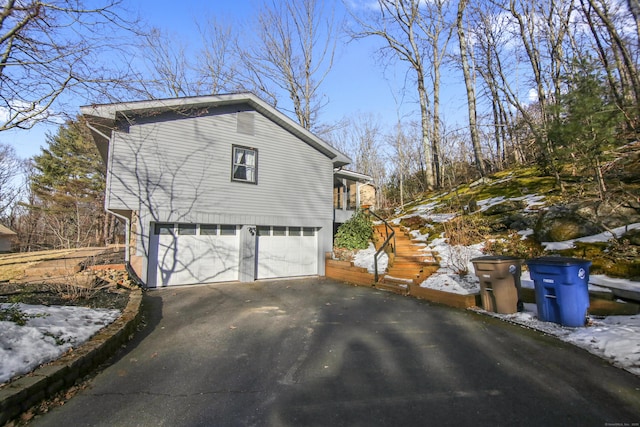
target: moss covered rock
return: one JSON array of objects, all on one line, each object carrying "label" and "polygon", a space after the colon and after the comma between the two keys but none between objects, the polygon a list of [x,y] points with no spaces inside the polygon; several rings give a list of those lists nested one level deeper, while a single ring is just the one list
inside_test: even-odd
[{"label": "moss covered rock", "polygon": [[547,211],[542,212],[534,228],[534,234],[537,240],[541,242],[553,242],[569,240],[600,233],[605,230],[601,226],[577,213],[577,208],[565,205],[551,206]]},{"label": "moss covered rock", "polygon": [[640,229],[635,229],[637,230],[633,230],[629,231],[622,236],[622,239],[628,240],[631,245],[640,246]]},{"label": "moss covered rock", "polygon": [[485,210],[483,213],[486,216],[501,215],[517,211],[522,210],[526,207],[526,203],[521,200],[507,200],[503,202],[492,206]]}]

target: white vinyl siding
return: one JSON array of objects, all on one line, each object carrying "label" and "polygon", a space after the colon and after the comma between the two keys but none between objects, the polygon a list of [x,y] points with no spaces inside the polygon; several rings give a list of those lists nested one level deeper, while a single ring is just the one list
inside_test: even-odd
[{"label": "white vinyl siding", "polygon": [[[245,215],[258,213],[262,216],[313,218],[317,220],[333,220],[332,200],[333,170],[331,159],[261,115],[256,114],[254,136],[237,133],[234,116],[222,114],[135,125],[130,127],[129,132],[116,132],[114,137],[108,207],[112,209],[151,210],[153,219],[178,221],[188,217],[190,222],[207,222],[193,217],[218,212],[234,215]],[[253,147],[259,152],[258,185],[240,185],[229,179],[233,145]],[[164,218],[154,214],[163,210],[170,210],[173,218]]]},{"label": "white vinyl siding", "polygon": [[[179,114],[151,116],[114,132],[110,148],[109,175],[106,206],[110,209],[135,211],[139,216],[135,230],[136,254],[149,259],[146,277],[148,282],[158,275],[158,284],[162,278],[153,268],[159,258],[150,252],[159,249],[149,245],[150,239],[155,236],[150,226],[155,223],[235,224],[239,225],[266,224],[282,227],[308,227],[316,230],[316,266],[314,274],[324,274],[323,253],[331,250],[333,214],[332,204],[333,164],[331,159],[266,117],[254,111],[253,134],[239,133],[236,118],[238,106],[231,108],[222,107],[196,117],[188,117]],[[254,148],[259,153],[257,177],[259,185],[243,185],[230,179],[233,146]],[[189,280],[200,276],[185,266],[178,267]],[[198,236],[212,235],[211,230],[199,231]],[[218,237],[230,231],[217,228]],[[170,243],[162,243],[167,250],[171,248]],[[190,237],[178,234],[178,239]],[[171,264],[162,264],[164,270]],[[183,263],[190,263],[186,257]]]}]

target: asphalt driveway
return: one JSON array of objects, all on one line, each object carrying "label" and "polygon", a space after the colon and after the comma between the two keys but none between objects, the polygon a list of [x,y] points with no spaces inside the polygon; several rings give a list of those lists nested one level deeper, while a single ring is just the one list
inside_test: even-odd
[{"label": "asphalt driveway", "polygon": [[573,426],[640,425],[640,379],[574,347],[547,336],[488,317],[367,288],[353,287],[329,280],[307,279],[173,288],[148,292],[144,298],[147,326],[89,386],[64,405],[31,422],[36,426],[349,426],[506,425],[531,426],[552,425]]}]

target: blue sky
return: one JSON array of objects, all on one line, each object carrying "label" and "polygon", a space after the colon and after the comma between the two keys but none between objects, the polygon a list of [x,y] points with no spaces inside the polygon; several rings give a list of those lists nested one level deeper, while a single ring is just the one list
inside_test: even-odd
[{"label": "blue sky", "polygon": [[[375,61],[375,51],[380,42],[371,38],[348,43],[345,39],[340,41],[332,70],[326,79],[322,91],[326,94],[327,104],[320,114],[320,121],[328,123],[335,122],[347,115],[359,113],[372,113],[380,117],[382,124],[390,128],[397,120],[398,114],[405,120],[420,118],[413,86],[408,88],[403,99],[400,91],[404,84],[406,66],[385,67]],[[257,0],[186,0],[179,2],[172,0],[128,0],[127,6],[132,12],[136,12],[151,26],[157,27],[184,40],[199,38],[195,26],[196,20],[203,21],[209,16],[214,16],[219,20],[229,20],[248,24],[261,2]],[[462,80],[456,74],[444,69],[445,80],[441,95],[443,117],[451,128],[462,126],[467,119]],[[0,136],[0,141],[12,143],[20,157],[28,157],[38,153],[45,142],[45,132],[55,133],[57,127],[39,125],[30,131],[20,130],[3,132]],[[335,0],[336,14],[345,14],[344,6],[340,0]],[[92,101],[79,99],[74,102],[77,108]],[[332,0],[326,0],[330,5]]]}]

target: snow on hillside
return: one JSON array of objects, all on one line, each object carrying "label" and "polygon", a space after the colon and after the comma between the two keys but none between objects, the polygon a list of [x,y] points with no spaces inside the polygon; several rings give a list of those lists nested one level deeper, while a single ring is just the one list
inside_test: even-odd
[{"label": "snow on hillside", "polygon": [[[554,323],[540,321],[537,316],[537,308],[535,304],[525,304],[525,311],[518,313],[506,315],[489,312],[477,308],[473,310],[513,323],[545,333],[582,348],[609,361],[613,364],[636,375],[640,375],[640,315],[628,316],[609,316],[602,318],[591,317],[588,326],[579,328],[565,327]],[[476,257],[483,256],[483,243],[471,246],[450,246],[443,235],[428,243],[424,250],[436,251],[441,258],[440,269],[421,284],[422,287],[460,294],[472,294],[480,292],[479,280],[475,275],[471,260]],[[590,279],[589,289],[603,291],[609,286],[627,290],[640,291],[640,283],[623,279],[615,279],[600,275],[592,275]],[[455,217],[455,214],[434,214],[430,212],[437,207],[437,203],[432,200],[415,208],[413,213],[395,218],[392,222],[398,225],[402,219],[417,215],[434,222],[445,222]],[[510,200],[521,200],[527,203],[525,210],[537,209],[544,204],[544,196],[528,195],[511,199],[497,197],[476,202],[482,212],[497,204]],[[575,241],[592,242],[606,241],[612,237],[609,232],[565,242],[544,243],[545,250],[551,250],[572,247]],[[523,287],[534,288],[534,283],[525,269],[522,274],[521,281]],[[618,237],[627,230],[640,228],[640,224],[631,224],[612,230]],[[427,236],[415,231],[411,232],[413,239],[427,242]],[[360,266],[372,263],[372,259],[363,253],[359,259]],[[520,233],[524,238],[533,232],[526,230]],[[459,275],[460,270],[467,270],[469,274]]]}]

